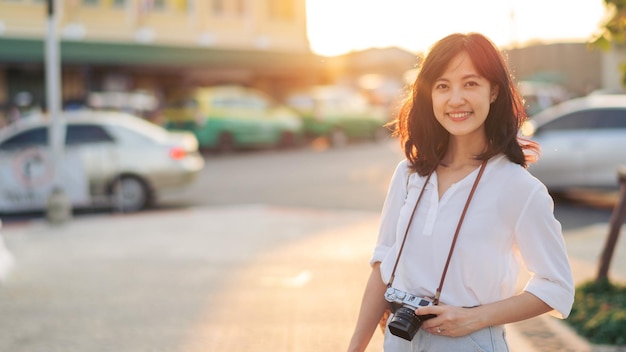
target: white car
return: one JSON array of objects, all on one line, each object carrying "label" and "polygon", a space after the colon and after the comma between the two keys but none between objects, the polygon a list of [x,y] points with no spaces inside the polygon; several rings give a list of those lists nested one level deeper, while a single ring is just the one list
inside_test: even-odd
[{"label": "white car", "polygon": [[49,144],[49,133],[50,119],[44,116],[34,116],[20,120],[0,130],[0,213],[9,213],[45,210],[52,190],[61,187],[68,197],[73,208],[112,207],[120,211],[136,211],[154,204],[162,193],[170,191],[174,192],[192,183],[204,166],[204,160],[198,151],[198,142],[193,134],[186,132],[170,132],[152,123],[127,113],[84,110],[80,111],[64,112],[59,120],[66,139],[62,158],[56,158]]},{"label": "white car", "polygon": [[573,188],[614,189],[618,187],[618,169],[626,164],[626,95],[591,95],[585,97],[573,99],[549,108],[534,116],[523,129],[522,134],[539,143],[541,147],[541,155],[537,163],[531,164],[529,171],[545,184],[550,191],[558,192]]}]

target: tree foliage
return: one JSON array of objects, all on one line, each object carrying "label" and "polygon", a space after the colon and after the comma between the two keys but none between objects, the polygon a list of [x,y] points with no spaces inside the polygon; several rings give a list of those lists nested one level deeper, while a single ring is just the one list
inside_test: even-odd
[{"label": "tree foliage", "polygon": [[[592,45],[603,50],[609,50],[614,46],[621,46],[626,45],[626,0],[604,0],[606,9],[606,19],[597,35],[592,40]],[[626,63],[621,64],[622,80],[622,85],[626,87]]]},{"label": "tree foliage", "polygon": [[603,24],[599,33],[593,40],[593,44],[603,49],[610,49],[613,44],[626,44],[626,0],[604,0],[606,9],[606,19]]}]

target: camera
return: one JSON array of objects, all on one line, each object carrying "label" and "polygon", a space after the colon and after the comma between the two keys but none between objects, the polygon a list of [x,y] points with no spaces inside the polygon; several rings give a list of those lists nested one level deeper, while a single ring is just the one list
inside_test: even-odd
[{"label": "camera", "polygon": [[400,290],[389,287],[384,294],[386,300],[392,304],[392,307],[397,307],[392,318],[388,325],[390,332],[394,335],[409,341],[411,341],[421,326],[423,322],[436,316],[435,314],[421,315],[416,315],[415,310],[419,307],[429,306],[433,304],[431,300],[410,294]]}]

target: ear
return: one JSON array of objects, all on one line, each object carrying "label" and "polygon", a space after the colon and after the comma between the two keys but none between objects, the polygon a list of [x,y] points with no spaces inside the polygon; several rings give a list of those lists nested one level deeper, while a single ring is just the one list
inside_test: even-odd
[{"label": "ear", "polygon": [[497,98],[499,90],[499,86],[498,85],[494,85],[491,89],[490,99],[490,103],[494,103]]}]

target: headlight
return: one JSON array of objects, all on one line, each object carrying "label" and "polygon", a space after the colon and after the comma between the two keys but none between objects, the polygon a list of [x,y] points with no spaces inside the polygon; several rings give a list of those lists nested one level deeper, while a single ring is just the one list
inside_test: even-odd
[{"label": "headlight", "polygon": [[533,123],[530,121],[525,121],[522,126],[520,130],[521,135],[525,137],[529,137],[533,136],[535,131],[535,127]]}]

